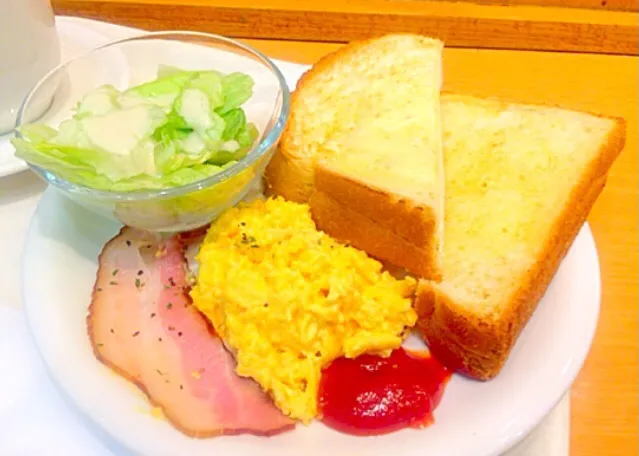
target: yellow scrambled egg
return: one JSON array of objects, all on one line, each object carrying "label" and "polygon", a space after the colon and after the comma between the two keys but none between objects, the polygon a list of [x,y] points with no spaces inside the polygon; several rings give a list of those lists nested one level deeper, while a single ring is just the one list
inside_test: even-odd
[{"label": "yellow scrambled egg", "polygon": [[415,324],[417,318],[411,304],[416,280],[409,278],[398,280],[382,270],[381,264],[357,249],[340,244],[315,228],[308,206],[278,199],[257,200],[250,205],[227,210],[210,228],[198,254],[199,270],[197,284],[192,291],[193,302],[211,321],[220,336],[236,355],[238,375],[255,378],[283,412],[293,418],[308,422],[317,415],[317,392],[322,369],[339,356],[354,357],[364,353],[389,354],[391,350],[400,346],[408,328]]}]

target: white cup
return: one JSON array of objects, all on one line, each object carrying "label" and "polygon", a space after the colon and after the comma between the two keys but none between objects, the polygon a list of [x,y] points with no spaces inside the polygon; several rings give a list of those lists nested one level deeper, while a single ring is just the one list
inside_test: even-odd
[{"label": "white cup", "polygon": [[[22,102],[27,94],[46,73],[60,63],[60,45],[55,26],[55,18],[49,0],[0,0],[0,134],[7,133],[14,129],[17,115]],[[37,117],[45,112],[51,102],[51,98],[43,101],[32,117]]]}]

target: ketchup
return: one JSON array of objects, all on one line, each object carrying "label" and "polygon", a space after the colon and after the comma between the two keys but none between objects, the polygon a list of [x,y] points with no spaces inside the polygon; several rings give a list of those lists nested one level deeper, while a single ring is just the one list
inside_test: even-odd
[{"label": "ketchup", "polygon": [[339,358],[331,363],[323,372],[319,390],[319,404],[323,422],[330,427],[345,433],[356,435],[378,435],[393,432],[406,427],[425,427],[433,422],[432,413],[439,403],[450,375],[449,371],[434,358],[427,354],[410,353],[401,348],[392,352],[388,358],[370,355],[363,355],[354,359]]}]

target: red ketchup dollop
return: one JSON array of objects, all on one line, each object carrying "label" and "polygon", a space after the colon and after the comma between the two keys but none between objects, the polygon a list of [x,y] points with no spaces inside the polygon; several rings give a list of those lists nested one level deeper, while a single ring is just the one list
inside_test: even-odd
[{"label": "red ketchup dollop", "polygon": [[393,432],[406,427],[425,427],[433,422],[432,413],[439,403],[450,375],[449,371],[438,361],[426,353],[412,353],[401,348],[393,351],[388,358],[371,355],[363,355],[354,359],[339,358],[331,363],[323,372],[319,390],[319,405],[323,422],[330,427],[345,433],[355,435],[379,435]]}]

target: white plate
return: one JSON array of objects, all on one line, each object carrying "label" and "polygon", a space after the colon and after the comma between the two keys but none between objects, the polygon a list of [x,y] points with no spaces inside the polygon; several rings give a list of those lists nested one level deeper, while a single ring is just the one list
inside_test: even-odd
[{"label": "white plate", "polygon": [[443,399],[435,414],[435,425],[423,430],[408,430],[382,437],[357,438],[339,434],[316,422],[309,427],[299,426],[295,431],[271,438],[240,436],[195,440],[181,434],[164,421],[150,416],[148,403],[137,389],[112,373],[94,358],[86,332],[85,319],[97,267],[96,258],[104,243],[118,231],[118,226],[97,218],[49,189],[40,201],[28,233],[23,262],[23,296],[28,322],[37,346],[53,377],[84,414],[121,444],[137,453],[151,456],[220,454],[225,455],[293,455],[318,456],[329,452],[332,456],[381,455],[483,456],[500,454],[525,436],[553,407],[573,381],[588,352],[597,323],[600,291],[597,254],[590,230],[584,226],[564,261],[548,291],[515,347],[511,357],[500,376],[490,382],[480,383],[456,376],[449,383]]},{"label": "white plate", "polygon": [[[335,456],[413,455],[484,456],[500,454],[525,436],[553,407],[569,387],[585,359],[595,332],[599,308],[599,273],[596,249],[588,226],[583,228],[534,316],[513,351],[512,356],[499,378],[487,383],[478,383],[456,376],[450,382],[441,404],[435,414],[436,424],[422,431],[409,430],[389,436],[363,439],[340,435],[318,424],[273,438],[239,436],[200,440],[188,439],[164,422],[153,417],[146,401],[139,391],[109,371],[94,359],[85,330],[86,310],[97,267],[97,256],[104,243],[118,231],[119,227],[96,217],[48,190],[41,200],[28,233],[24,256],[23,287],[24,304],[32,334],[53,378],[84,415],[116,441],[136,453],[152,456],[202,454],[246,455],[250,454],[315,456],[330,450]],[[140,31],[76,18],[58,18],[58,24],[85,26],[113,39],[129,36]],[[292,87],[306,67],[286,62],[276,62]]]}]

